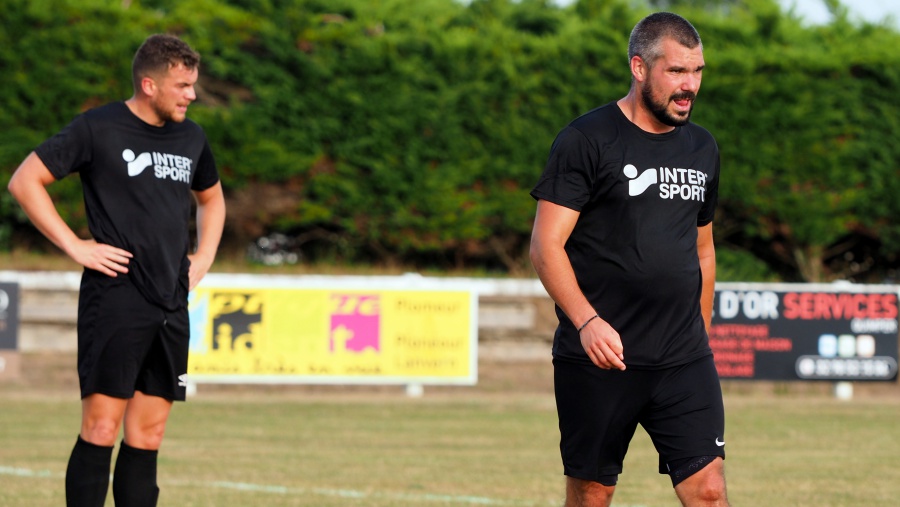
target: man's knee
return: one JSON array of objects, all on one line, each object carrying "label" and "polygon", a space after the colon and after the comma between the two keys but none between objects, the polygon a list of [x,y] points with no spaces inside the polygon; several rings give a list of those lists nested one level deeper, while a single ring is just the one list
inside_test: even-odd
[{"label": "man's knee", "polygon": [[117,439],[127,401],[122,399],[99,394],[94,394],[82,399],[82,411],[81,434],[82,439],[94,445],[113,446]]},{"label": "man's knee", "polygon": [[163,439],[172,402],[158,397],[148,396],[138,392],[130,402],[125,414],[125,441],[131,446],[137,449],[150,450],[158,450]]},{"label": "man's knee", "polygon": [[128,432],[125,436],[125,441],[133,448],[144,450],[158,450],[161,446],[163,438],[163,433],[161,432],[138,433],[134,432]]},{"label": "man's knee", "polygon": [[[676,493],[683,501],[688,500],[684,505],[713,505],[728,506],[723,461],[720,457],[710,456],[705,459],[693,458],[682,466],[692,466],[695,468],[685,475],[675,486]],[[673,485],[676,478],[673,474]]]},{"label": "man's knee", "polygon": [[110,446],[114,445],[118,434],[118,428],[114,428],[110,425],[104,424],[99,424],[83,428],[81,435],[82,439],[92,444],[100,446]]},{"label": "man's knee", "polygon": [[129,420],[126,415],[125,432],[125,441],[131,446],[137,449],[150,450],[159,450],[165,433],[166,425],[166,421],[156,421],[149,423],[146,421],[140,421]]},{"label": "man's knee", "polygon": [[83,419],[82,424],[81,435],[82,439],[94,445],[107,446],[113,446],[118,436],[120,427],[120,421],[109,417],[92,417],[88,416]]}]

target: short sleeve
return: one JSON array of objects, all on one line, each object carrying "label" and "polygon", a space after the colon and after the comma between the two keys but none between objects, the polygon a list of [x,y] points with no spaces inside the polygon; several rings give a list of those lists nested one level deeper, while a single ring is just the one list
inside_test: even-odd
[{"label": "short sleeve", "polygon": [[590,200],[593,182],[596,177],[596,169],[598,162],[598,151],[595,145],[578,129],[568,126],[559,133],[551,148],[547,163],[541,176],[531,193],[533,199],[543,199],[579,212]]},{"label": "short sleeve", "polygon": [[46,140],[36,148],[35,152],[54,177],[58,180],[72,173],[77,172],[88,166],[92,159],[92,138],[90,126],[84,115],[80,115],[58,133]]},{"label": "short sleeve", "polygon": [[215,185],[219,180],[217,169],[212,151],[206,139],[204,139],[204,145],[199,159],[197,165],[197,169],[191,183],[191,189],[195,191],[203,191]]},{"label": "short sleeve", "polygon": [[719,176],[720,170],[720,156],[716,148],[715,163],[713,173],[710,178],[706,189],[704,202],[698,213],[697,222],[698,227],[705,226],[713,221],[718,199]]}]

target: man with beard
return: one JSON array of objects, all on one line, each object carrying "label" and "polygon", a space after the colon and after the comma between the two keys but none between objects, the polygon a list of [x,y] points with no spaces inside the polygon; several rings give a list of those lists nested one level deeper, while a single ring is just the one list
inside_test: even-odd
[{"label": "man with beard", "polygon": [[676,495],[684,506],[728,506],[724,474],[724,410],[720,385],[707,335],[712,313],[715,267],[712,221],[717,200],[720,153],[711,134],[689,121],[705,64],[700,37],[688,20],[671,13],[655,13],[641,20],[632,31],[628,48],[632,81],[628,96],[579,116],[557,135],[543,173],[531,194],[538,201],[531,245],[531,259],[541,281],[555,302],[559,323],[553,342],[554,379],[568,507],[609,506],[628,446],[639,423],[648,432],[659,455],[659,472],[670,476]]},{"label": "man with beard", "polygon": [[[69,460],[65,479],[67,506],[103,507],[107,495],[113,448],[122,426],[125,432],[116,460],[112,489],[116,506],[156,506],[159,491],[156,482],[157,456],[173,401],[185,400],[189,336],[187,295],[210,269],[221,237],[225,214],[225,204],[216,166],[203,130],[185,117],[188,105],[196,98],[194,86],[198,78],[199,55],[177,37],[156,34],[145,40],[134,56],[132,71],[134,94],[128,101],[111,103],[78,115],[68,126],[36,148],[22,163],[9,181],[9,189],[39,231],[84,268],[79,297],[78,322],[78,369],[82,402],[81,428]],[[74,172],[80,173],[91,239],[80,239],[59,215],[45,186]],[[197,250],[190,255],[189,225],[193,198],[197,204]]]}]

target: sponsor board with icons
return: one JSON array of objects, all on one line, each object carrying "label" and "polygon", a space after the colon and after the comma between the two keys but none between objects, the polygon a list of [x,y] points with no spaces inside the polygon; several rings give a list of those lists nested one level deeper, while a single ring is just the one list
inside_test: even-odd
[{"label": "sponsor board with icons", "polygon": [[714,312],[710,334],[710,341],[720,376],[724,379],[866,381],[896,381],[898,369],[898,287],[890,286],[841,284],[837,285],[739,284],[717,284]]},{"label": "sponsor board with icons", "polygon": [[192,292],[189,305],[192,327],[188,378],[190,382],[431,384],[475,384],[477,377],[477,298],[469,291],[423,290],[241,288],[202,287]]}]

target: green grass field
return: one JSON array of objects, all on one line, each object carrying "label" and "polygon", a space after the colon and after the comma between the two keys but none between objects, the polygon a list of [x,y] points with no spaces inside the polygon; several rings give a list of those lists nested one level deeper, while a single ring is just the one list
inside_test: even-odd
[{"label": "green grass field", "polygon": [[[369,506],[561,506],[563,482],[558,454],[556,420],[547,364],[500,363],[480,366],[481,381],[477,387],[426,388],[424,398],[407,398],[402,388],[201,386],[198,395],[174,409],[160,457],[160,506]],[[896,383],[868,393],[859,388],[853,401],[837,401],[826,389],[726,384],[728,478],[730,497],[734,506],[897,506],[900,501],[900,397]],[[56,369],[43,373],[26,357],[24,380],[0,383],[0,507],[64,506],[63,483],[66,461],[77,433],[79,410],[74,375]],[[632,444],[613,504],[618,507],[678,506],[667,477],[656,473],[656,455],[645,433],[639,430]]]}]

